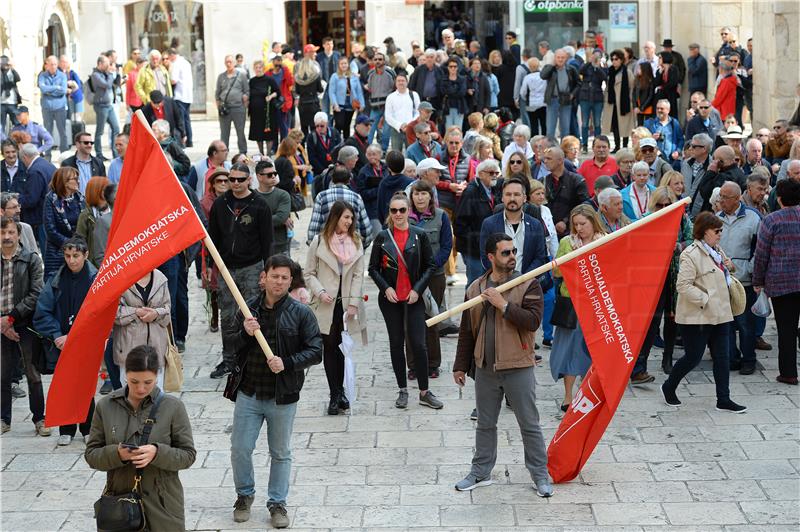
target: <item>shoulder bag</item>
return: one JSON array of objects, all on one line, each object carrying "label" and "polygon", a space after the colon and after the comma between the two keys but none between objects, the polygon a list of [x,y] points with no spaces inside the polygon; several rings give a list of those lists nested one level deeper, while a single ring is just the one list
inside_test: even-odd
[{"label": "shoulder bag", "polygon": [[[430,318],[439,314],[439,307],[429,288],[426,288],[424,292],[419,295],[420,300],[425,304],[425,315]],[[387,233],[398,254],[398,259],[404,266],[409,273],[410,271],[405,260],[402,252],[392,234],[392,230],[388,228]],[[415,234],[414,236],[415,240],[417,238]]]},{"label": "shoulder bag", "polygon": [[560,283],[557,283],[555,288],[556,292],[554,306],[550,321],[551,325],[568,329],[575,329],[578,322],[576,313],[570,297],[563,296],[559,293]]},{"label": "shoulder bag", "polygon": [[731,282],[729,288],[730,303],[733,316],[738,316],[744,313],[746,306],[746,294],[743,286],[739,280],[731,273],[729,273]]},{"label": "shoulder bag", "polygon": [[[101,497],[94,504],[94,513],[98,532],[138,532],[146,530],[147,526],[140,490],[143,469],[137,468],[132,490],[126,493],[115,495],[109,493],[107,489]],[[153,427],[156,422],[156,415],[165,393],[161,391],[152,406],[146,420],[139,445],[146,445]]]},{"label": "shoulder bag", "polygon": [[182,357],[176,346],[171,323],[167,324],[168,340],[168,348],[165,357],[164,382],[164,391],[169,392],[179,392],[184,381]]},{"label": "shoulder bag", "polygon": [[224,98],[221,104],[218,109],[219,116],[226,116],[230,114],[230,110],[227,106],[227,100],[230,93],[234,84],[235,84],[238,79],[239,71],[237,70],[235,75],[229,86]]}]

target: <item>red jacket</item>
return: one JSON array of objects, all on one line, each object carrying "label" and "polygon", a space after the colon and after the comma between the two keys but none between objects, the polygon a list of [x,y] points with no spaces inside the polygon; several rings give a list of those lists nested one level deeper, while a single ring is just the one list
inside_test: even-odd
[{"label": "red jacket", "polygon": [[[292,88],[294,84],[293,76],[290,70],[286,67],[282,65],[283,77],[280,87],[281,95],[284,101],[281,110],[284,112],[288,112],[293,106]],[[273,71],[269,70],[266,74],[273,77]]]},{"label": "red jacket", "polygon": [[726,77],[721,80],[717,89],[715,97],[712,103],[713,107],[718,110],[723,120],[730,114],[735,114],[736,106],[737,76],[732,74]]}]

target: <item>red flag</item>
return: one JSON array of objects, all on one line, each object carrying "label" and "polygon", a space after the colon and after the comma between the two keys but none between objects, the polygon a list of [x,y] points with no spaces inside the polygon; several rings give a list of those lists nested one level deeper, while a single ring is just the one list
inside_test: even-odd
[{"label": "red flag", "polygon": [[610,422],[623,395],[656,307],[676,243],[676,238],[684,209],[682,204],[670,206],[671,212],[650,220],[644,219],[628,232],[563,264],[560,268],[573,302],[592,360],[592,364],[548,448],[548,469],[554,482],[565,482],[577,476]]},{"label": "red flag", "polygon": [[141,277],[205,236],[206,232],[157,141],[138,115],[132,120],[130,139],[123,168],[104,260],[69,333],[63,350],[59,358],[48,394],[46,412],[46,426],[56,426],[83,422],[97,385],[97,373],[121,295]]}]

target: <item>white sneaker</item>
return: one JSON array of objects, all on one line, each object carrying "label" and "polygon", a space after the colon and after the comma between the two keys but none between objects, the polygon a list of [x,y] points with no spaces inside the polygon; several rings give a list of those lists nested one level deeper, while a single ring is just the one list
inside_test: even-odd
[{"label": "white sneaker", "polygon": [[59,436],[57,443],[58,446],[67,446],[71,444],[72,440],[72,436],[64,434]]}]

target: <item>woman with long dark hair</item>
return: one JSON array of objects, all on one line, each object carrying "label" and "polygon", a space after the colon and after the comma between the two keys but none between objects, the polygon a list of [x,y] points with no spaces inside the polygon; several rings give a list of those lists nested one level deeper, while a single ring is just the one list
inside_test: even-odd
[{"label": "woman with long dark hair", "polygon": [[634,79],[633,98],[634,113],[635,113],[638,126],[643,126],[645,120],[655,115],[655,82],[651,64],[646,61],[639,65],[639,70]]},{"label": "woman with long dark hair", "polygon": [[[611,65],[608,70],[608,79],[606,87],[606,101],[603,112],[602,121],[602,131],[611,131],[614,137],[615,148],[613,154],[621,147],[628,147],[628,139],[627,132],[635,128],[635,116],[633,112],[632,90],[633,86],[633,70],[628,66],[624,64],[624,53],[620,50],[615,50],[610,54]],[[620,145],[620,138],[623,134],[622,141]]]},{"label": "woman with long dark hair", "polygon": [[313,299],[311,303],[318,321],[323,340],[323,361],[330,393],[328,415],[336,415],[351,408],[344,392],[343,384],[344,374],[344,356],[340,349],[342,333],[345,329],[354,336],[356,332],[363,331],[362,339],[366,344],[366,336],[363,324],[366,319],[363,303],[363,274],[364,252],[356,227],[355,211],[350,204],[337,200],[332,206],[322,233],[314,237],[309,247],[303,276]]},{"label": "woman with long dark hair", "polygon": [[[425,341],[425,305],[421,297],[436,269],[432,248],[428,237],[424,230],[409,224],[410,199],[402,192],[397,192],[392,196],[389,206],[390,213],[387,219],[387,229],[382,230],[373,241],[368,273],[380,290],[378,303],[386,325],[389,338],[391,360],[399,391],[395,406],[404,410],[408,405],[408,396],[404,346],[407,338],[414,356],[414,368],[428,368],[428,356]],[[419,404],[440,410],[444,405],[428,388],[428,372],[420,372],[417,376],[419,391]]]}]

